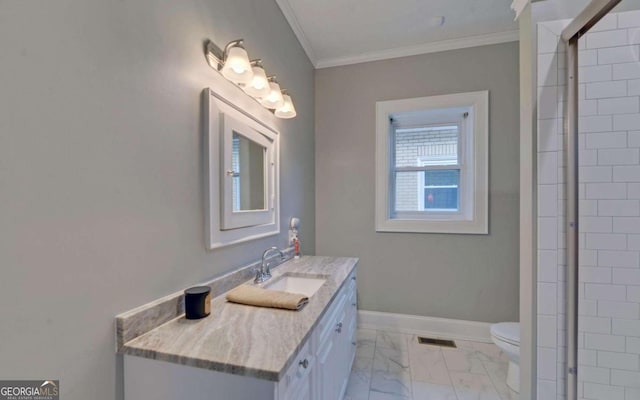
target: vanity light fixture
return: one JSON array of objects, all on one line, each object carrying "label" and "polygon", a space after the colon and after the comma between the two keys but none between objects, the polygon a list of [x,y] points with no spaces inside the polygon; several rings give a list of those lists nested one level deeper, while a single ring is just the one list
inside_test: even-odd
[{"label": "vanity light fixture", "polygon": [[256,98],[261,98],[266,96],[270,93],[270,89],[269,82],[264,69],[262,65],[262,60],[259,59],[251,61],[253,76],[252,81],[247,85],[243,87],[244,91],[248,94]]},{"label": "vanity light fixture", "polygon": [[284,103],[281,107],[275,110],[275,116],[279,118],[287,119],[294,118],[297,114],[291,98],[287,91],[283,90],[282,92]]},{"label": "vanity light fixture", "polygon": [[235,84],[266,108],[272,110],[277,118],[292,118],[296,116],[295,108],[289,94],[282,91],[274,75],[268,78],[260,59],[250,61],[242,38],[228,43],[223,51],[211,41],[206,41],[205,54],[208,62],[211,67],[222,74],[225,78]]},{"label": "vanity light fixture", "polygon": [[284,105],[284,100],[280,86],[277,81],[275,76],[268,77],[270,89],[270,93],[266,96],[261,99],[262,105],[270,109],[278,109]]}]

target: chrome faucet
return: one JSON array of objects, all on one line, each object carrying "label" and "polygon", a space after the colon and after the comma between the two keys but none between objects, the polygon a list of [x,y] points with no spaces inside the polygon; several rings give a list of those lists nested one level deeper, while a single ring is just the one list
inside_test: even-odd
[{"label": "chrome faucet", "polygon": [[266,262],[267,256],[272,252],[276,251],[280,254],[281,261],[285,261],[285,256],[283,252],[279,249],[274,246],[264,251],[262,258],[261,265],[260,269],[256,269],[256,277],[253,283],[261,283],[266,281],[272,277],[270,270],[270,263]]}]

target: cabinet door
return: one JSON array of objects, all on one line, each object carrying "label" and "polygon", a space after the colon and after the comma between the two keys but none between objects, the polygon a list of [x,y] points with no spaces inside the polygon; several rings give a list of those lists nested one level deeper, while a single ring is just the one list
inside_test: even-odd
[{"label": "cabinet door", "polygon": [[317,355],[317,367],[315,372],[315,376],[317,379],[316,390],[314,394],[314,400],[321,400],[330,399],[332,379],[331,374],[331,359],[334,344],[332,335],[326,340],[320,344]]},{"label": "cabinet door", "polygon": [[[336,360],[336,383],[338,387],[338,396],[335,398],[341,398],[344,396],[348,382],[355,353],[354,337],[356,320],[351,313],[345,312],[343,320],[339,323],[340,329],[337,331],[335,356]],[[348,303],[345,307],[349,307]]]},{"label": "cabinet door", "polygon": [[303,392],[298,395],[294,400],[310,400],[312,399],[311,392],[311,385],[307,386]]},{"label": "cabinet door", "polygon": [[316,396],[315,400],[333,400],[338,399],[342,388],[342,372],[340,367],[341,363],[340,353],[343,349],[338,339],[337,323],[334,323],[332,332],[323,343],[320,344],[319,351],[317,357],[317,374],[318,382]]},{"label": "cabinet door", "polygon": [[317,340],[316,365],[314,376],[314,385],[313,400],[333,400],[342,399],[345,393],[355,352],[355,328],[356,324],[355,301],[355,280],[350,279],[341,290],[330,310],[320,323],[316,335]]},{"label": "cabinet door", "polygon": [[300,382],[301,384],[296,391],[286,394],[285,400],[312,400],[312,385],[311,378],[312,374],[307,374],[305,378]]},{"label": "cabinet door", "polygon": [[347,300],[344,306],[344,311],[342,319],[338,324],[337,336],[336,340],[337,346],[336,357],[339,360],[336,362],[338,389],[338,398],[343,398],[346,390],[355,354],[355,340],[357,319],[356,310],[356,297],[355,280],[352,280],[347,287],[346,296]]},{"label": "cabinet door", "polygon": [[308,341],[299,352],[296,357],[292,365],[291,365],[278,385],[279,393],[278,398],[281,400],[297,400],[309,398],[312,392],[312,373],[315,368],[315,358],[311,352],[311,347]]}]

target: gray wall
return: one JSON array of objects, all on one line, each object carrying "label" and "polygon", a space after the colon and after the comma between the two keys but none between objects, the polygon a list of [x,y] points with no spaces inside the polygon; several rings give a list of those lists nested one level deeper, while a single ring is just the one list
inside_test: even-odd
[{"label": "gray wall", "polygon": [[[314,70],[274,1],[237,0],[123,1],[85,0],[1,0],[0,11],[0,378],[61,379],[62,397],[67,400],[121,398],[121,363],[114,353],[114,315],[259,258],[263,249],[272,245],[285,246],[288,218],[293,215],[302,218],[302,248],[305,253],[314,253]],[[203,55],[203,42],[207,37],[222,45],[243,36],[251,56],[264,58],[266,69],[277,74],[283,86],[292,90],[299,117],[281,123],[281,177],[283,234],[216,251],[205,250],[204,199],[201,118],[201,91],[211,83],[212,72]]]},{"label": "gray wall", "polygon": [[[347,255],[360,257],[358,285],[361,309],[368,310],[459,319],[493,322],[518,319],[518,238],[519,116],[518,43],[508,43],[317,70],[316,76],[316,249],[318,254]],[[376,233],[374,227],[374,191],[375,101],[474,91],[490,90],[490,235],[467,235]]]}]

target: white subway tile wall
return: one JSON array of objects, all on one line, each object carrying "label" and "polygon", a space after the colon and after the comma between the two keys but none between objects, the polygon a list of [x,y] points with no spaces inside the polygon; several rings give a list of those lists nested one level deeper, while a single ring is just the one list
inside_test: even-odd
[{"label": "white subway tile wall", "polygon": [[[579,342],[579,397],[585,399],[640,400],[640,45],[640,11],[609,14],[580,40],[579,65],[580,101],[579,176],[580,217]],[[565,368],[565,261],[563,133],[565,98],[566,50],[558,35],[569,20],[538,23],[538,214],[539,247],[538,256],[538,400],[565,399]],[[555,194],[558,202],[553,206],[551,198]]]}]

